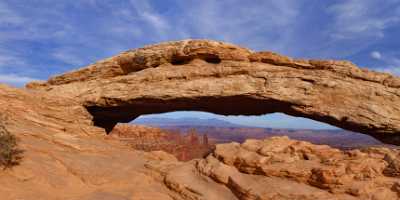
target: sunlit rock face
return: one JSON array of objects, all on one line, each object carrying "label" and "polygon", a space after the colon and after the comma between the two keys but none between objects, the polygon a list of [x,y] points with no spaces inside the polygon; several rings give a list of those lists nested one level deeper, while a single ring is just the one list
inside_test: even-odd
[{"label": "sunlit rock face", "polygon": [[[382,148],[373,148],[343,152],[325,145],[316,145],[306,142],[291,140],[286,137],[273,137],[265,140],[248,140],[242,144],[232,143],[217,145],[216,150],[206,158],[198,161],[194,164],[200,173],[227,187],[240,199],[327,199],[339,199],[343,200],[360,199],[399,199],[399,151]],[[182,184],[185,182],[177,178],[170,180]],[[176,173],[185,174],[183,169]],[[193,185],[190,189],[197,189]]]},{"label": "sunlit rock face", "polygon": [[46,91],[50,93],[74,99],[87,108],[94,119],[95,125],[111,131],[117,122],[128,122],[143,114],[156,113],[181,110],[191,110],[204,111],[226,115],[256,115],[277,112],[282,112],[290,115],[304,117],[327,123],[346,129],[371,135],[385,143],[400,144],[400,79],[389,74],[374,72],[359,68],[348,61],[316,60],[305,60],[295,59],[269,52],[254,52],[248,49],[225,43],[207,40],[185,40],[183,41],[162,43],[128,51],[78,70],[54,77],[46,82],[28,84],[27,88]]}]

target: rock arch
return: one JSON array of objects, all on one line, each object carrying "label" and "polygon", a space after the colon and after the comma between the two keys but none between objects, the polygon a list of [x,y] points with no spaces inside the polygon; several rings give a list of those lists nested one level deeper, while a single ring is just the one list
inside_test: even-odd
[{"label": "rock arch", "polygon": [[111,130],[117,122],[127,122],[143,114],[157,113],[181,110],[195,110],[227,115],[255,115],[279,112],[309,118],[349,130],[368,134],[386,143],[400,144],[400,78],[384,73],[375,72],[359,68],[348,61],[312,60],[294,59],[271,52],[254,52],[248,49],[225,43],[207,40],[185,40],[182,41],[162,43],[128,51],[72,72],[53,77],[46,82],[34,82],[27,85],[28,88],[42,90],[77,99],[84,105],[93,116],[95,125]]}]

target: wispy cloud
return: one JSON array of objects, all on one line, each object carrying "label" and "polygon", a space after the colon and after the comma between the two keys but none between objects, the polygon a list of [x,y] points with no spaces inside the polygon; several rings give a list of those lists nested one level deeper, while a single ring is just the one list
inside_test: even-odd
[{"label": "wispy cloud", "polygon": [[334,16],[334,22],[331,33],[331,36],[337,39],[353,39],[363,37],[376,38],[381,38],[385,36],[384,30],[399,23],[400,21],[400,17],[397,13],[396,6],[399,6],[397,1],[388,0],[385,4],[378,0],[345,0],[331,6],[329,10]]},{"label": "wispy cloud", "polygon": [[[299,13],[298,7],[302,4],[297,1],[286,0],[280,1],[259,1],[252,3],[243,4],[243,2],[237,0],[233,1],[222,0],[220,1],[206,0],[199,4],[192,4],[188,3],[184,5],[186,14],[184,25],[190,26],[195,34],[245,45],[257,49],[265,48],[267,46],[276,50],[283,50],[287,44],[288,40],[293,33],[292,28],[296,22],[296,18]],[[267,8],[268,12],[265,11]]]},{"label": "wispy cloud", "polygon": [[[21,66],[25,66],[26,64],[24,60],[19,56],[14,55],[11,53],[6,53],[4,54],[0,54],[0,68],[12,67]],[[0,51],[0,53],[3,53],[7,51],[5,51]]]},{"label": "wispy cloud", "polygon": [[156,12],[153,8],[150,3],[150,1],[142,0],[131,0],[131,4],[132,4],[135,11],[139,18],[139,19],[143,20],[161,34],[164,34],[164,31],[169,30],[170,26],[165,17],[163,17]]},{"label": "wispy cloud", "polygon": [[80,52],[76,52],[76,50],[75,48],[67,47],[63,47],[55,50],[52,54],[53,57],[58,60],[66,64],[72,65],[75,66],[81,66],[89,63],[85,63],[86,60],[80,56]]},{"label": "wispy cloud", "polygon": [[22,86],[27,83],[33,81],[37,80],[37,79],[29,77],[17,75],[18,74],[0,74],[0,83],[3,83],[19,87]]}]

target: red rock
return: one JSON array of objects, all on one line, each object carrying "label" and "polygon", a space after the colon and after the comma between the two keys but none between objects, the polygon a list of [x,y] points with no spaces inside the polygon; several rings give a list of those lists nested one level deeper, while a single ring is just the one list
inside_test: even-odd
[{"label": "red rock", "polygon": [[256,115],[279,112],[295,116],[305,117],[357,132],[368,134],[386,143],[400,144],[400,79],[387,73],[380,73],[362,69],[347,61],[319,60],[306,60],[294,59],[271,52],[256,52],[230,44],[207,40],[185,40],[181,41],[162,43],[124,52],[81,69],[56,76],[43,83],[31,83],[26,87],[73,98],[85,106],[94,117],[95,124],[110,131],[117,122],[128,122],[143,114],[182,110],[198,110],[227,115]]}]

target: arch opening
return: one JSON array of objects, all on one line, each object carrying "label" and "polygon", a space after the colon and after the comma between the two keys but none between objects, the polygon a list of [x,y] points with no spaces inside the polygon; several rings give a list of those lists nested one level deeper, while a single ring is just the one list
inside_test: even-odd
[{"label": "arch opening", "polygon": [[110,134],[111,137],[119,139],[127,143],[134,149],[146,151],[164,151],[172,154],[181,161],[185,161],[206,156],[214,149],[216,144],[235,142],[242,143],[248,139],[258,139],[260,140],[275,136],[287,136],[292,139],[307,141],[316,144],[323,144],[344,150],[374,146],[380,146],[384,144],[368,135],[347,131],[330,125],[305,118],[299,117],[294,117],[281,113],[268,114],[264,115],[236,116],[227,116],[215,114],[207,112],[189,111],[177,111],[157,114],[142,115],[129,123],[121,123],[117,124]]},{"label": "arch opening", "polygon": [[241,115],[235,116],[226,116],[207,112],[189,111],[178,111],[176,112],[170,112],[155,114],[143,115],[130,122],[130,124],[148,126],[160,128],[169,131],[176,131],[186,133],[195,130],[201,135],[209,133],[209,138],[219,143],[226,142],[237,142],[241,143],[248,139],[262,139],[273,136],[288,136],[293,139],[303,140],[319,144],[326,144],[331,146],[346,149],[374,145],[381,145],[382,143],[368,135],[345,130],[328,124],[301,117],[295,117],[281,113],[277,113],[245,116]]},{"label": "arch opening", "polygon": [[285,113],[291,115],[291,104],[287,104],[273,100],[268,101],[260,100],[243,96],[235,96],[233,97],[226,97],[222,98],[212,97],[187,98],[182,98],[170,100],[163,100],[147,98],[136,99],[134,102],[129,102],[119,103],[118,106],[107,107],[91,106],[87,106],[88,111],[93,115],[95,125],[101,127],[105,128],[107,132],[110,132],[115,125],[119,122],[127,123],[142,115],[151,114],[163,113],[177,111],[200,111],[223,115],[259,115],[278,112]]}]

